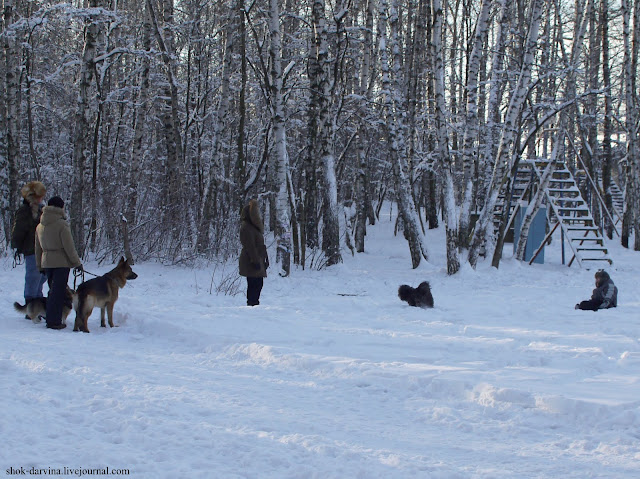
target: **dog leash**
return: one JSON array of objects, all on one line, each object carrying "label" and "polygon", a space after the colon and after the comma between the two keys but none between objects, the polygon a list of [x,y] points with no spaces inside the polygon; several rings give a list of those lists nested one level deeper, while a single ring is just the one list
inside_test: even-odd
[{"label": "dog leash", "polygon": [[84,282],[85,280],[85,273],[90,275],[94,277],[98,277],[99,275],[93,273],[88,271],[83,268],[78,271],[74,270],[73,275],[74,273],[74,290],[76,290],[76,286],[77,278],[81,276],[81,280],[80,284]]}]

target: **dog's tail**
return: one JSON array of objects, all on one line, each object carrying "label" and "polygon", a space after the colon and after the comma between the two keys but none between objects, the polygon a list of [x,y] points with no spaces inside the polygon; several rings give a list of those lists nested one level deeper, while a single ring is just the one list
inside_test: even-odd
[{"label": "dog's tail", "polygon": [[14,302],[13,305],[15,310],[21,313],[26,313],[27,311],[27,304],[23,305],[17,302]]}]

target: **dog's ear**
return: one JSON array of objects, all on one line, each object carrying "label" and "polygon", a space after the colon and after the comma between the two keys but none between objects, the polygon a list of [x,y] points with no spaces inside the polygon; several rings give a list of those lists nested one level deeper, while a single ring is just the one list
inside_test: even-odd
[{"label": "dog's ear", "polygon": [[119,264],[122,264],[126,262],[125,258],[123,257],[125,256],[122,256],[119,261]]}]

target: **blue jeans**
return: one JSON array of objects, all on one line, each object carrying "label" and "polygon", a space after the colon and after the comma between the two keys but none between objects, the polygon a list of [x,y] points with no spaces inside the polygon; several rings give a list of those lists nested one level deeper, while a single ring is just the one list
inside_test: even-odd
[{"label": "blue jeans", "polygon": [[46,276],[37,270],[35,255],[25,256],[25,282],[24,293],[25,301],[28,301],[34,298],[43,297],[43,285],[46,280]]}]

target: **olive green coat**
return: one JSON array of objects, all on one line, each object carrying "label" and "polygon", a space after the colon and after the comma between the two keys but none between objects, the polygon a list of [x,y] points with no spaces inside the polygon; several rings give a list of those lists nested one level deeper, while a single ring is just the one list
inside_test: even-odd
[{"label": "olive green coat", "polygon": [[35,254],[35,236],[36,228],[39,223],[42,210],[36,205],[33,206],[25,199],[23,205],[16,211],[11,236],[11,247],[17,250],[17,252],[26,256]]},{"label": "olive green coat", "polygon": [[35,246],[36,264],[39,270],[54,268],[69,268],[76,267],[81,265],[81,261],[77,254],[71,233],[70,227],[67,221],[63,208],[52,206],[46,206],[43,210],[40,222],[36,230]]},{"label": "olive green coat", "polygon": [[263,236],[264,229],[257,202],[252,199],[243,209],[241,213],[240,240],[242,247],[239,259],[239,275],[247,277],[267,277],[266,268],[268,264],[268,258]]}]

